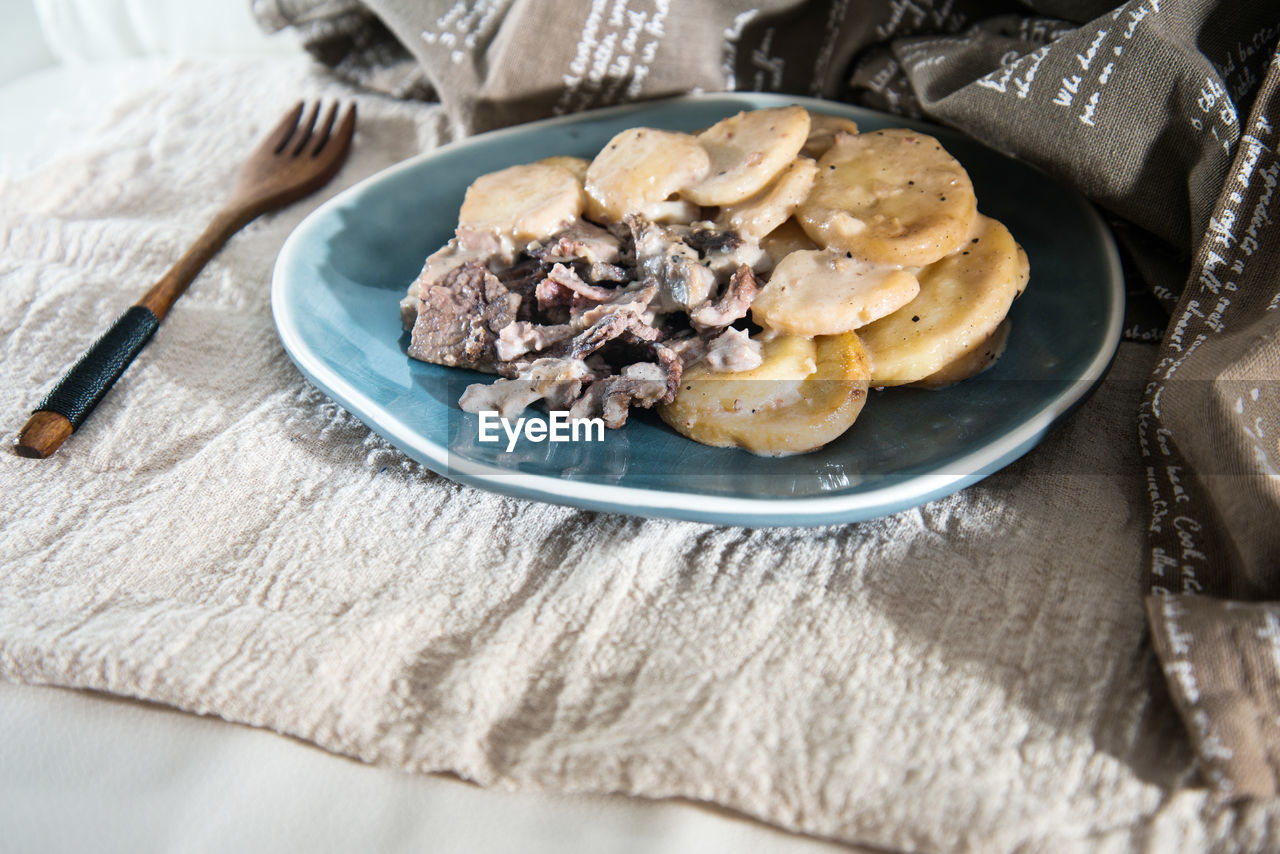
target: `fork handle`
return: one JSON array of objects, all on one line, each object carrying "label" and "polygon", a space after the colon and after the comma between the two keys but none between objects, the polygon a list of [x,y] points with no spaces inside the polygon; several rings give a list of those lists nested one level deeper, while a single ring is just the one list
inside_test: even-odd
[{"label": "fork handle", "polygon": [[201,234],[171,268],[138,301],[136,305],[150,309],[159,321],[163,319],[175,301],[182,295],[193,280],[230,238],[256,216],[256,212],[238,205],[225,207],[215,215]]},{"label": "fork handle", "polygon": [[93,344],[41,402],[15,440],[14,449],[22,457],[47,458],[77,429],[145,345],[173,304],[213,256],[231,236],[254,217],[242,208],[228,207],[216,215],[196,241],[170,269],[136,304],[125,311],[102,337]]},{"label": "fork handle", "polygon": [[150,309],[135,305],[131,307],[91,346],[42,401],[15,441],[15,449],[20,455],[43,458],[53,453],[70,434],[79,426],[146,344],[159,324],[158,318]]}]

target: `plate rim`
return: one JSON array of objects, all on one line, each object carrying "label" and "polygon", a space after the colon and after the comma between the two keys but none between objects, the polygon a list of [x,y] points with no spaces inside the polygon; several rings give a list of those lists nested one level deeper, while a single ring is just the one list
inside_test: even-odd
[{"label": "plate rim", "polygon": [[[862,521],[890,514],[953,493],[980,480],[1026,453],[1063,417],[1090,394],[1107,371],[1120,342],[1123,327],[1124,283],[1122,266],[1114,238],[1094,205],[1075,189],[1054,181],[1083,213],[1105,254],[1109,274],[1104,285],[1109,290],[1108,317],[1102,343],[1081,375],[998,440],[984,444],[947,465],[970,473],[919,473],[863,491],[799,497],[726,496],[595,482],[507,470],[468,460],[466,472],[449,462],[449,450],[414,430],[313,353],[294,321],[287,272],[298,264],[304,238],[314,226],[376,185],[450,150],[480,140],[493,140],[534,130],[692,102],[710,104],[726,101],[769,105],[797,104],[821,110],[874,114],[927,129],[931,124],[854,105],[808,97],[761,93],[722,92],[690,94],[614,106],[533,121],[455,140],[383,168],[323,202],[297,225],[285,240],[273,268],[270,298],[273,320],[286,353],[305,377],[383,438],[434,472],[453,481],[508,495],[593,510],[757,527],[796,526]],[[931,126],[982,145],[959,129]]]}]

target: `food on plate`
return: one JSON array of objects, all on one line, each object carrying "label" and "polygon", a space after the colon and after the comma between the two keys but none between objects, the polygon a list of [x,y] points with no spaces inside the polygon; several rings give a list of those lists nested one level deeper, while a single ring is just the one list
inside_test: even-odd
[{"label": "food on plate", "polygon": [[808,236],[794,218],[790,218],[760,239],[760,248],[773,259],[781,260],[794,251],[805,250],[812,250],[820,248]]},{"label": "food on plate", "polygon": [[856,134],[837,134],[835,144],[820,158],[815,186],[796,214],[801,225],[816,243],[873,263],[924,266],[961,247],[976,213],[976,200],[970,179],[961,165],[931,136],[907,129],[889,129]]},{"label": "food on plate", "polygon": [[1001,222],[979,215],[969,238],[962,249],[919,271],[920,294],[901,309],[859,330],[873,361],[873,386],[899,385],[923,380],[984,343],[1006,317],[1011,304],[1027,282],[1029,270],[1026,255]]},{"label": "food on plate", "polygon": [[586,173],[591,161],[580,157],[565,155],[556,155],[535,161],[539,164],[557,166],[567,169],[575,175],[581,183],[586,184]]},{"label": "food on plate", "polygon": [[716,219],[718,225],[732,230],[747,239],[758,241],[782,225],[807,197],[813,185],[817,170],[816,163],[809,157],[796,157],[773,180],[754,194],[721,209]]},{"label": "food on plate", "polygon": [[1028,283],[1028,258],[1002,224],[981,214],[965,169],[930,136],[905,129],[862,132],[849,120],[791,106],[738,113],[694,134],[644,127],[621,131],[590,160],[566,154],[479,176],[466,191],[454,237],[430,256],[400,305],[412,358],[500,375],[494,382],[471,384],[459,400],[466,412],[496,411],[509,420],[540,400],[549,409],[622,427],[633,408],[652,408],[677,432],[696,441],[774,456],[812,451],[846,433],[864,407],[870,388],[897,384],[939,389],[985,370],[998,358],[1007,338],[1009,305]]},{"label": "food on plate", "polygon": [[709,154],[710,168],[703,178],[682,188],[683,197],[703,206],[728,205],[740,202],[762,189],[796,158],[808,137],[810,125],[809,113],[801,106],[743,112],[719,122],[697,135],[696,142]]},{"label": "food on plate", "polygon": [[776,263],[766,284],[752,305],[752,317],[765,328],[801,335],[831,335],[860,328],[903,307],[913,300],[920,291],[920,284],[912,272],[893,266],[868,263],[837,251],[816,249],[793,251]]},{"label": "food on plate", "polygon": [[834,143],[838,133],[858,134],[858,126],[853,121],[843,117],[820,113],[810,113],[811,122],[809,134],[800,153],[814,160],[819,158],[829,150]]},{"label": "food on plate", "polygon": [[565,223],[575,221],[583,213],[584,195],[582,183],[571,171],[559,165],[543,164],[530,164],[515,166],[479,177],[467,190],[459,214],[459,230],[492,235],[516,245],[547,238],[561,229]]},{"label": "food on plate", "polygon": [[782,335],[761,341],[761,363],[750,369],[720,372],[708,358],[694,363],[684,373],[679,392],[672,402],[658,405],[661,418],[682,435],[708,445],[742,448],[761,455],[777,455],[814,450],[841,436],[854,422],[866,400],[870,374],[869,360],[856,334],[850,333],[812,337]]},{"label": "food on plate", "polygon": [[669,201],[670,197],[707,176],[711,168],[710,156],[694,137],[687,134],[647,128],[633,128],[617,134],[591,162],[585,173],[585,188],[588,198],[588,217],[597,222],[619,222],[627,213],[635,213],[660,222],[675,219],[689,220],[696,217],[696,209],[690,200]]},{"label": "food on plate", "polygon": [[974,376],[987,369],[1002,355],[1011,327],[1010,321],[1006,318],[994,332],[973,349],[948,363],[938,370],[923,379],[910,384],[917,387],[936,389],[944,388]]}]

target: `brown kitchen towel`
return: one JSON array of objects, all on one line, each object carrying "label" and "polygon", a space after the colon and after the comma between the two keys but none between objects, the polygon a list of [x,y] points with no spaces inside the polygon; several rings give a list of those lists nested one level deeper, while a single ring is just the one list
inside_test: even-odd
[{"label": "brown kitchen towel", "polygon": [[[1058,0],[849,0],[680,3],[676,0],[429,0],[254,0],[258,15],[267,27],[297,26],[317,55],[353,80],[400,94],[439,98],[459,134],[551,115],[694,90],[750,89],[824,96],[937,119],[1047,171],[1086,194],[1112,216],[1135,275],[1171,318],[1142,401],[1135,446],[1148,499],[1148,612],[1157,652],[1209,781],[1223,794],[1280,795],[1280,633],[1280,607],[1265,603],[1280,596],[1280,230],[1273,225],[1280,115],[1280,7],[1252,0],[1136,0],[1123,4]],[[1159,326],[1134,309],[1125,330],[1133,338],[1160,338]]]}]

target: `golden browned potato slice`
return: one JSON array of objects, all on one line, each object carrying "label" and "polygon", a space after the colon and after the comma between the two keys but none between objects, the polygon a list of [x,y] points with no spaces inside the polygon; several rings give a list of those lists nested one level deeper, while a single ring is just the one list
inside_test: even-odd
[{"label": "golden browned potato slice", "polygon": [[567,169],[575,175],[579,181],[585,184],[586,178],[586,172],[591,162],[581,157],[562,155],[556,155],[535,161],[539,164],[559,166]]},{"label": "golden browned potato slice", "polygon": [[947,387],[981,373],[993,365],[1004,352],[1012,322],[1007,317],[996,329],[994,333],[968,352],[955,359],[933,374],[911,385],[935,390]]},{"label": "golden browned potato slice", "polygon": [[760,191],[738,203],[722,208],[717,219],[717,224],[735,231],[745,238],[756,241],[775,229],[790,217],[812,188],[817,168],[815,160],[801,156],[784,168],[780,174]]},{"label": "golden browned potato slice", "polygon": [[632,128],[617,134],[592,161],[586,172],[587,215],[598,221],[619,221],[629,212],[641,213],[651,218],[668,219],[652,216],[657,210],[666,210],[668,198],[707,175],[710,168],[709,156],[696,138],[688,134],[645,128]]},{"label": "golden browned potato slice", "polygon": [[869,264],[829,250],[792,251],[776,263],[767,283],[751,305],[752,318],[758,324],[766,328],[799,335],[828,335],[851,331],[894,312],[910,302],[920,292],[920,285],[913,273],[896,267]]},{"label": "golden browned potato slice", "polygon": [[803,155],[817,159],[827,152],[833,146],[837,133],[858,134],[858,126],[851,119],[810,111],[810,129],[808,137],[801,151]]},{"label": "golden browned potato slice", "polygon": [[544,239],[561,230],[578,219],[583,212],[584,196],[582,184],[569,170],[557,165],[528,164],[511,167],[479,177],[467,189],[459,216],[459,228],[491,233],[521,242]]},{"label": "golden browned potato slice", "polygon": [[760,239],[760,245],[768,254],[775,264],[792,252],[802,250],[813,250],[818,248],[793,218],[788,220]]},{"label": "golden browned potato slice", "polygon": [[835,144],[819,161],[819,170],[812,193],[797,211],[797,219],[816,243],[876,263],[918,267],[934,262],[960,246],[969,230],[977,209],[971,181],[962,166],[931,136],[905,129],[890,129],[851,136],[840,134]]},{"label": "golden browned potato slice", "polygon": [[660,417],[682,435],[708,445],[743,448],[759,455],[780,456],[811,451],[839,437],[850,427],[862,409],[868,390],[869,367],[865,352],[855,333],[811,339],[797,336],[781,336],[763,342],[763,363],[752,371],[714,372],[702,361],[687,367],[674,402],[659,407]]},{"label": "golden browned potato slice", "polygon": [[1004,319],[1015,296],[1025,287],[1028,271],[1026,257],[1005,227],[1000,222],[980,215],[965,247],[919,271],[920,294],[903,308],[861,329],[860,334],[872,361],[872,381],[875,386],[907,384],[930,377],[989,338]]},{"label": "golden browned potato slice", "polygon": [[807,137],[809,129],[809,115],[802,107],[793,106],[742,112],[718,122],[696,137],[710,156],[710,169],[703,179],[684,188],[682,196],[698,204],[707,206],[736,204],[758,192],[796,158]]}]

